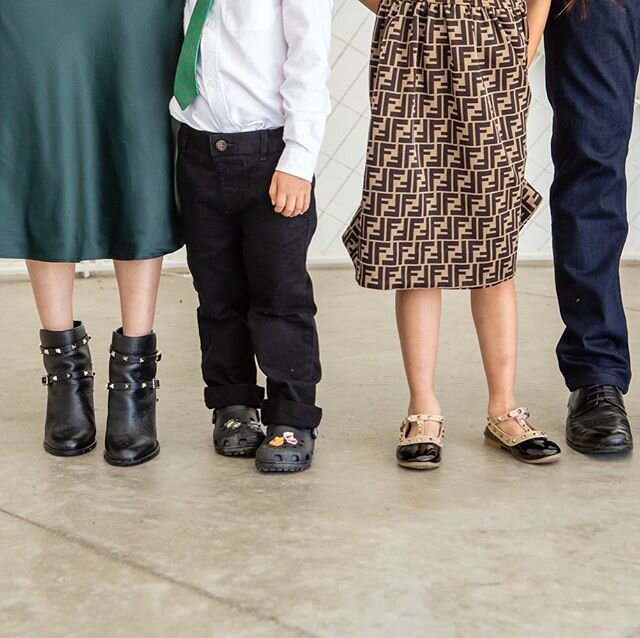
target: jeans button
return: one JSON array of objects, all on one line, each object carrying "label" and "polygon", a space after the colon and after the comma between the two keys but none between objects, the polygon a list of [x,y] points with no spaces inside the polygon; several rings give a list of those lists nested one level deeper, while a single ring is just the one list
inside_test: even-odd
[{"label": "jeans button", "polygon": [[224,152],[228,149],[228,145],[226,141],[221,139],[216,142],[215,147],[219,152]]}]

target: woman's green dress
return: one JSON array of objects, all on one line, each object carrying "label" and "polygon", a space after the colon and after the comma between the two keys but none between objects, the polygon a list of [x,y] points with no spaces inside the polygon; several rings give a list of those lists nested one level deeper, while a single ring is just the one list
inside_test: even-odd
[{"label": "woman's green dress", "polygon": [[87,259],[110,258],[126,260],[154,258],[174,251],[181,245],[176,225],[172,171],[173,163],[168,108],[181,38],[184,0],[0,0],[0,258],[26,258],[44,261],[76,262]]}]

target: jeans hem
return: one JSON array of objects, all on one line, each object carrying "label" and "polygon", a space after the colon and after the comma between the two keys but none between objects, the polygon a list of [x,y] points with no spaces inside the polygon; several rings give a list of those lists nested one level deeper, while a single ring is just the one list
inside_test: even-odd
[{"label": "jeans hem", "polygon": [[233,405],[242,405],[253,408],[259,409],[263,400],[265,390],[261,387],[253,384],[236,384],[232,385],[207,387],[204,392],[205,404],[210,409],[218,409]]},{"label": "jeans hem", "polygon": [[271,398],[264,401],[262,405],[262,420],[265,425],[286,425],[303,429],[313,429],[319,426],[322,418],[322,409],[316,406],[294,401],[278,398]]},{"label": "jeans hem", "polygon": [[624,395],[629,391],[630,381],[627,379],[623,379],[616,375],[604,373],[588,373],[580,375],[571,375],[570,379],[567,374],[565,379],[568,389],[572,392],[580,388],[597,385],[613,385],[619,388]]}]

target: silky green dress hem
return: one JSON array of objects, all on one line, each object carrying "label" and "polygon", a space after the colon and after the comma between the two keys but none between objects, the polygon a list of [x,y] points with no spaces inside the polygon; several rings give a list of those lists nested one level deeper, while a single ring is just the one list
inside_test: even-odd
[{"label": "silky green dress hem", "polygon": [[175,203],[173,170],[175,160],[168,106],[171,98],[176,65],[182,41],[184,0],[22,0],[18,1],[0,0],[0,257],[65,263],[97,259],[149,259],[173,252],[181,246],[180,219]]},{"label": "silky green dress hem", "polygon": [[89,254],[78,257],[65,257],[39,254],[35,255],[27,252],[17,251],[13,248],[9,250],[4,250],[0,244],[0,260],[23,260],[36,261],[50,263],[79,263],[85,261],[107,260],[126,261],[141,261],[154,259],[166,256],[180,250],[185,244],[177,244],[175,247],[137,254],[109,254],[101,253]]}]

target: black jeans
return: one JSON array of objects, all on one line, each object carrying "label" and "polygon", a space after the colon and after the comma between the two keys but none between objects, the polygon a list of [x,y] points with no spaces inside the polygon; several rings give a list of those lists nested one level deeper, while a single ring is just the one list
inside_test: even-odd
[{"label": "black jeans", "polygon": [[640,2],[636,0],[619,0],[617,7],[608,0],[590,2],[588,19],[581,20],[578,12],[562,12],[564,0],[554,0],[545,38],[547,61],[547,88],[554,111],[552,151],[555,168],[551,199],[556,284],[561,314],[566,327],[557,348],[560,367],[570,391],[586,385],[613,384],[626,393],[632,380],[627,327],[620,289],[619,264],[628,231],[626,202],[627,190],[625,168],[632,125],[637,74],[640,61]]},{"label": "black jeans", "polygon": [[[274,212],[268,193],[273,174],[284,147],[281,130],[226,135],[202,133],[182,124],[178,132],[177,187],[187,246],[188,261],[199,298],[198,317],[206,404],[211,409],[240,404],[262,409],[263,422],[311,429],[319,425],[322,412],[315,404],[316,390],[321,374],[312,283],[306,268],[308,248],[317,224],[315,201],[306,214],[291,219]],[[267,378],[267,400],[257,382],[256,360]]]}]

